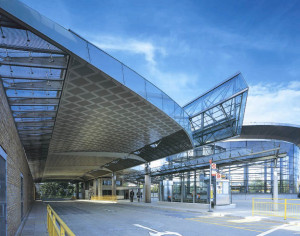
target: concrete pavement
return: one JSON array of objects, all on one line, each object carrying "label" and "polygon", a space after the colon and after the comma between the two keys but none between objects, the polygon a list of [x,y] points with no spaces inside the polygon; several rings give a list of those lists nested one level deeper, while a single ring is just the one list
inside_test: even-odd
[{"label": "concrete pavement", "polygon": [[31,210],[29,214],[28,215],[23,228],[20,235],[25,236],[46,236],[48,235],[47,230],[47,214],[46,205],[41,201],[36,201],[33,205]]},{"label": "concrete pavement", "polygon": [[[250,210],[246,217],[247,208],[247,204],[243,203],[245,205],[243,210],[242,203],[235,209],[229,209],[228,211],[220,210],[208,213],[204,206],[199,204],[188,204],[161,202],[153,202],[150,204],[135,202],[131,203],[125,200],[117,203],[98,201],[78,200],[76,201],[51,201],[49,203],[57,213],[65,222],[76,235],[128,235],[132,236],[139,235],[182,235],[186,236],[211,235],[217,236],[236,235],[291,235],[300,234],[300,224],[296,221],[282,221],[279,219],[275,220],[258,216],[252,217]],[[46,204],[42,204],[44,213],[46,216]],[[243,212],[244,215],[236,215],[237,212]]]}]

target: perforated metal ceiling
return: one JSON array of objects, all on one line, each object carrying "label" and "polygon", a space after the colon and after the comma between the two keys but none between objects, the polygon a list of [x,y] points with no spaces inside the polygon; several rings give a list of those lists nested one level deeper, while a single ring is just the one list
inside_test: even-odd
[{"label": "perforated metal ceiling", "polygon": [[[51,43],[44,36],[35,30],[31,31],[24,25],[16,22],[5,16],[1,16],[0,62],[1,66],[0,74],[22,143],[27,154],[30,167],[35,181],[57,179],[64,179],[69,180],[81,178],[86,179],[131,167],[188,149],[192,147],[189,137],[178,122],[183,116],[183,112],[175,113],[182,109],[159,90],[155,88],[147,93],[148,99],[165,98],[157,105],[165,107],[172,116],[178,113],[178,118],[171,118],[164,112],[149,102],[142,94],[138,94],[71,52],[66,53],[62,46]],[[153,89],[152,85],[140,77],[142,83]],[[78,155],[66,155],[66,153],[81,153]],[[137,80],[136,73],[131,74]],[[131,82],[129,75],[126,82]],[[131,155],[138,150],[138,155]]]},{"label": "perforated metal ceiling", "polygon": [[[173,135],[181,138],[177,142],[184,140],[189,144],[183,148],[191,148],[190,142],[184,130],[180,137],[176,132],[183,130],[175,121],[136,94],[107,75],[78,58],[72,57],[69,67],[62,96],[51,141],[44,176],[45,179],[52,177],[54,171],[61,179],[64,174],[66,179],[71,177],[62,167],[60,170],[53,168],[56,166],[62,166],[61,162],[64,161],[66,168],[74,166],[86,166],[86,157],[76,158],[76,164],[71,157],[60,156],[60,152],[106,152],[119,153],[132,153],[137,150],[142,149],[146,150],[146,146],[168,136]],[[117,162],[113,163],[111,158],[104,157],[96,159],[98,160],[93,169],[106,165],[112,172],[144,163],[138,160],[126,159],[125,154],[123,159],[118,158]],[[150,148],[154,155],[144,156],[144,160],[151,161],[162,157],[167,154],[176,152],[179,148],[173,140],[167,145],[171,146],[164,150],[166,146],[167,142],[162,142],[157,150]],[[83,170],[78,169],[77,174],[80,176],[85,174],[87,170]],[[147,151],[143,151],[140,156],[141,156]],[[181,150],[184,146],[180,146]]]}]

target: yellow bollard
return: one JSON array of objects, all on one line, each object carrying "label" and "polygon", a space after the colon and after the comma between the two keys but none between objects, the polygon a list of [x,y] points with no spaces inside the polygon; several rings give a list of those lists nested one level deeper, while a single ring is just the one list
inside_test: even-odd
[{"label": "yellow bollard", "polygon": [[285,199],[284,213],[284,220],[288,219],[287,218],[287,199]]}]

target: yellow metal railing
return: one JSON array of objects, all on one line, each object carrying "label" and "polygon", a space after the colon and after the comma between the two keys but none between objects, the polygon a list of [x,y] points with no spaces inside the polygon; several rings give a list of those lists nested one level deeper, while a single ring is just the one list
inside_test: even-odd
[{"label": "yellow metal railing", "polygon": [[288,218],[293,218],[300,219],[300,199],[285,199],[277,198],[275,199],[271,198],[253,198],[252,201],[252,215],[262,215],[269,216],[282,217],[286,220]]},{"label": "yellow metal railing", "polygon": [[64,235],[71,236],[75,236],[75,235],[69,228],[56,213],[51,207],[50,205],[47,205],[47,227],[49,236],[66,236]]},{"label": "yellow metal railing", "polygon": [[104,196],[93,196],[92,195],[91,200],[96,200],[111,201],[117,201],[117,196],[115,195],[106,195]]}]

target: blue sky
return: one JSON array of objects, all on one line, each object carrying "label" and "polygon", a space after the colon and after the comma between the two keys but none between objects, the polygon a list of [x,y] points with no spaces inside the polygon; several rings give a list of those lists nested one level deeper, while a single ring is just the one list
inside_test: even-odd
[{"label": "blue sky", "polygon": [[262,1],[210,1],[166,0],[162,1],[154,0],[88,0],[84,1],[64,0],[41,1],[37,0],[23,0],[23,2],[65,27],[73,30],[112,55],[148,79],[168,94],[181,105],[196,97],[240,70],[251,88],[250,89],[245,118],[245,122],[274,122],[300,124],[300,1],[278,1],[274,0]]}]

